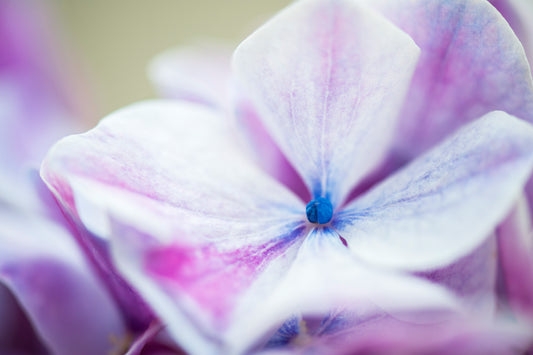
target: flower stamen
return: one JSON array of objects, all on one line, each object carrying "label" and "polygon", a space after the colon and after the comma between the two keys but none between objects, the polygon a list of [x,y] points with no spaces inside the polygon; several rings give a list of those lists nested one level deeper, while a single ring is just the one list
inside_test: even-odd
[{"label": "flower stamen", "polygon": [[333,208],[331,202],[327,198],[319,197],[312,200],[307,204],[306,208],[306,212],[307,218],[310,223],[323,224],[329,223],[332,218],[333,214]]}]

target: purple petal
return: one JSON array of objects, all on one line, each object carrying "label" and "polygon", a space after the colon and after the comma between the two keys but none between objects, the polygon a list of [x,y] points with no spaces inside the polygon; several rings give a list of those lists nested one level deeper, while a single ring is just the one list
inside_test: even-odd
[{"label": "purple petal", "polygon": [[350,1],[332,1],[314,0],[295,3],[271,20],[242,43],[235,52],[233,67],[237,80],[256,108],[269,132],[302,177],[314,197],[327,196],[335,206],[342,202],[351,187],[380,162],[394,131],[395,119],[406,93],[418,56],[419,51],[410,38],[375,13]]},{"label": "purple petal", "polygon": [[530,215],[529,208],[524,198],[521,198],[504,222],[497,228],[499,257],[505,289],[505,297],[513,309],[520,315],[527,315],[533,318],[533,230]]},{"label": "purple petal", "polygon": [[110,341],[110,336],[124,337],[126,332],[121,315],[99,279],[95,277],[69,234],[59,226],[46,220],[13,212],[1,211],[0,236],[3,247],[0,253],[0,279],[13,293],[46,346],[55,354],[102,354],[113,350],[113,345]]},{"label": "purple petal", "polygon": [[29,321],[13,295],[4,285],[0,283],[0,353],[8,355],[23,354],[45,354],[46,351],[39,338],[35,333]]},{"label": "purple petal", "polygon": [[501,112],[494,112],[468,126],[433,150],[390,178],[350,205],[336,216],[333,225],[346,240],[352,252],[368,262],[404,269],[419,270],[428,270],[447,265],[471,252],[483,242],[506,216],[530,175],[533,167],[533,128],[528,124]]},{"label": "purple petal", "polygon": [[533,88],[530,71],[523,48],[513,32],[501,15],[487,1],[469,0],[436,1],[431,3],[423,0],[378,1],[370,2],[392,22],[411,36],[421,50],[420,60],[401,114],[395,154],[401,154],[404,159],[409,159],[435,144],[464,124],[494,110],[505,111],[517,117],[533,121]]}]

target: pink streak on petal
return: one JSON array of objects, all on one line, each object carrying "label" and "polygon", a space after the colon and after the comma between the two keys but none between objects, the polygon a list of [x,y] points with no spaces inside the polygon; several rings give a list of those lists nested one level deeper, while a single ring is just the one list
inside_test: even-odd
[{"label": "pink streak on petal", "polygon": [[192,298],[204,309],[208,310],[216,318],[220,319],[226,317],[234,308],[239,296],[254,280],[264,269],[270,261],[289,247],[291,243],[284,243],[271,245],[251,246],[231,251],[219,251],[213,244],[198,248],[176,245],[162,247],[149,250],[144,259],[147,272],[160,281],[171,285],[181,292],[185,292],[188,296]]}]

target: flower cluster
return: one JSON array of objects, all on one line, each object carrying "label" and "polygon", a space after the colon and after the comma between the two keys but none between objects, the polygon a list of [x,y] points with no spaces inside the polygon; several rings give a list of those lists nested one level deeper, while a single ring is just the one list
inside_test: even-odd
[{"label": "flower cluster", "polygon": [[[45,152],[76,114],[56,90],[51,96],[50,83],[58,78],[32,62],[34,38],[9,38],[13,34],[30,32],[1,26],[28,25],[26,21],[0,21],[0,38],[6,37],[0,69],[0,112],[5,136],[25,139],[4,139],[1,178],[12,188],[0,189],[0,282],[0,349],[10,352],[69,354],[252,353],[522,353],[533,347],[533,235],[531,205],[533,198],[533,83],[528,63],[531,4],[519,1],[453,0],[300,0],[286,8],[248,37],[232,53],[216,45],[198,46],[166,52],[153,61],[149,75],[164,98],[138,103],[111,114],[88,132],[63,138]],[[26,13],[8,1],[0,16]],[[40,176],[25,166],[41,158]]]}]

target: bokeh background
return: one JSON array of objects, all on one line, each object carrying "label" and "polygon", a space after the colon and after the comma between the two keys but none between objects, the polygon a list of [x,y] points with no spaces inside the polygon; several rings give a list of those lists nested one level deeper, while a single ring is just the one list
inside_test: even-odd
[{"label": "bokeh background", "polygon": [[215,38],[235,46],[260,24],[277,11],[290,3],[290,0],[200,0],[193,1],[175,0],[52,0],[53,11],[57,18],[58,25],[70,50],[72,59],[78,63],[80,79],[85,82],[94,105],[91,115],[95,121],[113,110],[139,100],[154,97],[154,92],[146,78],[146,67],[151,58],[166,49],[204,39]]}]

